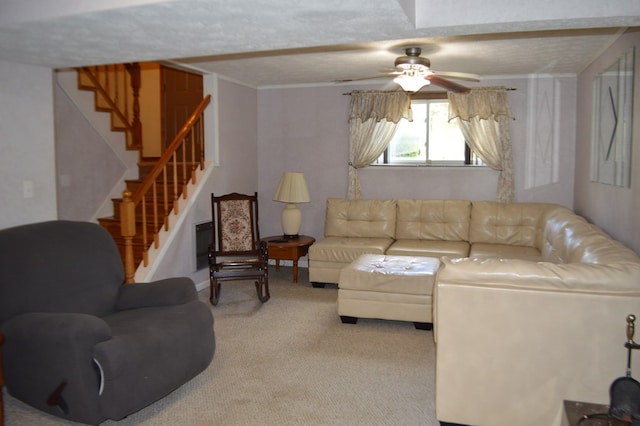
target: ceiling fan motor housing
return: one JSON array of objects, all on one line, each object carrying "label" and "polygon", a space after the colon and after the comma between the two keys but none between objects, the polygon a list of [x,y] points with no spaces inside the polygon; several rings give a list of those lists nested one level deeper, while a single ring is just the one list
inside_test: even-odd
[{"label": "ceiling fan motor housing", "polygon": [[410,47],[405,50],[406,56],[397,57],[395,61],[395,66],[399,71],[414,70],[428,70],[431,64],[429,59],[420,56],[421,52],[421,48],[417,47]]}]

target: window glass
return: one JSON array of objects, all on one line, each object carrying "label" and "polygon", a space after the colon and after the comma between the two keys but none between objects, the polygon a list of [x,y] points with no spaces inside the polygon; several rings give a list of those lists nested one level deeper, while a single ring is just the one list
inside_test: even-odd
[{"label": "window glass", "polygon": [[[464,137],[458,125],[457,120],[448,121],[448,101],[444,99],[413,99],[412,103],[413,121],[402,119],[385,153],[377,160],[376,164],[407,165],[453,165],[478,164],[479,160],[469,154]],[[468,156],[469,160],[465,161]]]}]

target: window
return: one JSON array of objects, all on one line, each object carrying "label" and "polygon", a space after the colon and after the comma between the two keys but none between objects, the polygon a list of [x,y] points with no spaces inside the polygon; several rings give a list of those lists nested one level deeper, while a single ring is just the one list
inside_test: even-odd
[{"label": "window", "polygon": [[400,122],[397,130],[387,149],[374,164],[403,165],[440,165],[444,166],[479,165],[483,164],[470,150],[456,121],[448,122],[448,100],[445,92],[428,92],[414,95],[411,104],[413,115],[413,123],[404,119]]}]

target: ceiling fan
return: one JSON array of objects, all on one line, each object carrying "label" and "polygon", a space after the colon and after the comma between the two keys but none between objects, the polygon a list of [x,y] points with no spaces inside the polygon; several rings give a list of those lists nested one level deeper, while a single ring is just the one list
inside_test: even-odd
[{"label": "ceiling fan", "polygon": [[[419,47],[409,47],[405,49],[405,56],[396,57],[394,64],[396,69],[389,74],[397,76],[392,80],[401,86],[404,91],[411,92],[416,92],[423,87],[432,83],[451,91],[456,92],[465,92],[470,90],[465,86],[442,77],[454,79],[479,82],[479,76],[472,74],[456,72],[436,72],[431,69],[431,64],[428,58],[420,56],[422,49]],[[341,80],[344,81],[356,81],[354,80]]]}]

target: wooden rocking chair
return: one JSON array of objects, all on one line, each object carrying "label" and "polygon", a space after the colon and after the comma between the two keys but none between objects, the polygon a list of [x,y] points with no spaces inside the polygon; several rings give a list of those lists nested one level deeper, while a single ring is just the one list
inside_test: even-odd
[{"label": "wooden rocking chair", "polygon": [[258,221],[258,206],[257,192],[252,195],[233,193],[217,197],[211,194],[212,219],[212,243],[209,249],[210,288],[210,301],[213,306],[217,305],[220,296],[221,282],[236,280],[254,280],[259,300],[264,303],[269,300],[270,296],[268,282],[268,262],[267,243],[260,240]]}]

